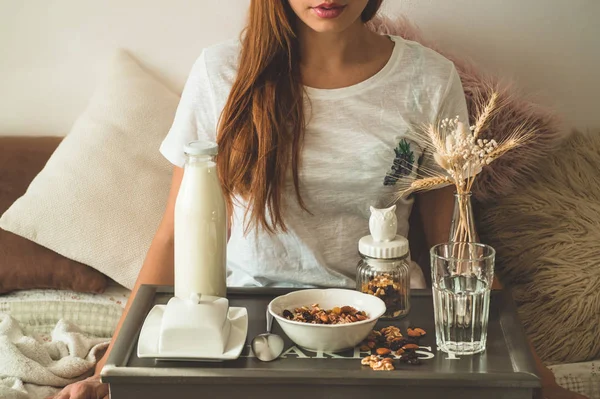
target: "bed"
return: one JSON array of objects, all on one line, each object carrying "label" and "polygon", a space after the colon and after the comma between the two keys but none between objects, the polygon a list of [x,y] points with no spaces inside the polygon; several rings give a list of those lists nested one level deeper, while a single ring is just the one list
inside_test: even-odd
[{"label": "bed", "polygon": [[111,337],[118,322],[131,291],[111,281],[104,293],[100,294],[83,293],[50,289],[37,289],[18,291],[0,296],[0,313],[8,314],[18,321],[26,335],[35,335],[48,336],[59,320],[67,320],[78,326],[84,333],[98,337]]}]

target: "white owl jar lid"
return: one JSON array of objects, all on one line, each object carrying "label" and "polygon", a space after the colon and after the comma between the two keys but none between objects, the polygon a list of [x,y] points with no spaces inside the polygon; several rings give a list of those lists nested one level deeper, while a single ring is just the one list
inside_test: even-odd
[{"label": "white owl jar lid", "polygon": [[393,259],[402,258],[409,254],[409,243],[406,238],[397,234],[397,227],[396,204],[389,208],[381,209],[370,207],[371,215],[369,221],[369,228],[371,235],[365,236],[360,239],[358,244],[359,252],[363,255],[371,258],[388,259]]}]

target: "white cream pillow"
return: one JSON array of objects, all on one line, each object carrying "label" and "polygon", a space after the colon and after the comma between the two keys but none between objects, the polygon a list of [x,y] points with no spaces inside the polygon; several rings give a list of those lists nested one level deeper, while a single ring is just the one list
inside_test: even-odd
[{"label": "white cream pillow", "polygon": [[31,240],[64,256],[91,266],[128,288],[132,288],[163,213],[170,185],[171,166],[159,152],[159,146],[171,126],[180,97],[171,91],[147,72],[124,51],[119,51],[112,62],[110,71],[98,86],[88,106],[37,177],[33,180],[26,193],[13,204],[0,219],[0,227]]}]

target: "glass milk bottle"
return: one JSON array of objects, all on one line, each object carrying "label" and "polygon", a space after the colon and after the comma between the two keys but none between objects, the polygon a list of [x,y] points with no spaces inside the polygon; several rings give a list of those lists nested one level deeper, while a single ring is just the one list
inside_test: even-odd
[{"label": "glass milk bottle", "polygon": [[182,299],[188,299],[195,294],[226,297],[226,264],[227,224],[226,207],[220,183],[218,178],[215,160],[218,150],[216,142],[194,141],[185,146],[186,160],[182,182],[176,199],[174,217],[174,280],[175,296]]}]

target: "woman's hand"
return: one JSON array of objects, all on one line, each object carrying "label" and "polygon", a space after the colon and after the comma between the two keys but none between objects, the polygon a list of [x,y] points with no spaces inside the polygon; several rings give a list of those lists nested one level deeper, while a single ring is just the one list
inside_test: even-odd
[{"label": "woman's hand", "polygon": [[94,375],[84,380],[68,385],[62,390],[50,399],[109,399],[109,393],[108,384],[102,383],[99,376]]}]

